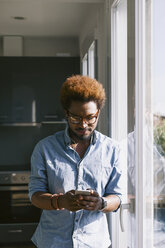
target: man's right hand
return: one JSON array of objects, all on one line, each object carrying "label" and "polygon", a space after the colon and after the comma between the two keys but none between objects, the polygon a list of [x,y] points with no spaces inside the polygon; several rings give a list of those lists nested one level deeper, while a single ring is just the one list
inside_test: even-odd
[{"label": "man's right hand", "polygon": [[60,195],[58,198],[58,204],[59,208],[64,208],[70,211],[74,212],[79,210],[83,208],[81,207],[80,207],[77,201],[78,199],[78,195],[75,195],[75,190],[70,190],[72,191],[69,191],[63,195]]}]

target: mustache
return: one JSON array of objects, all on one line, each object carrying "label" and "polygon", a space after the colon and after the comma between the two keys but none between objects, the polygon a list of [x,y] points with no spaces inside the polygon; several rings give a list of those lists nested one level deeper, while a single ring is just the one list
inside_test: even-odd
[{"label": "mustache", "polygon": [[76,128],[77,131],[90,131],[92,129],[90,128]]}]

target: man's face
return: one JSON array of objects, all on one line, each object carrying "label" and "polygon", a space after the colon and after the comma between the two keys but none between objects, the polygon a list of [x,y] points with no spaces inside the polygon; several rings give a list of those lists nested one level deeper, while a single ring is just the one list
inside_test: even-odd
[{"label": "man's face", "polygon": [[70,129],[70,133],[71,137],[75,140],[89,140],[93,132],[97,125],[99,115],[99,111],[95,102],[92,101],[83,103],[84,102],[76,101],[72,101],[71,105],[67,112],[67,114],[68,124]]}]

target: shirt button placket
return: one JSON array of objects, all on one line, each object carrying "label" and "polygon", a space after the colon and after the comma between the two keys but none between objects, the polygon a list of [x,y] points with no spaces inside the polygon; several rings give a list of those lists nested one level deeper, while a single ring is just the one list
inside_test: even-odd
[{"label": "shirt button placket", "polygon": [[75,213],[74,228],[73,237],[72,235],[73,241],[73,246],[74,248],[78,248],[79,247],[78,240],[78,235],[80,235],[79,228],[80,228],[79,225],[80,220],[82,213],[83,210],[80,210]]},{"label": "shirt button placket", "polygon": [[78,169],[77,182],[77,189],[81,190],[83,185],[83,179],[82,181],[83,173],[83,163],[81,162],[77,165]]},{"label": "shirt button placket", "polygon": [[[78,235],[80,235],[79,231],[80,217],[82,213],[82,210],[75,212],[74,227],[74,229],[72,237],[73,243],[73,248],[77,248],[79,247],[78,240]],[[80,161],[77,165],[78,172],[77,175],[77,189],[81,190],[82,188],[83,190],[83,182],[82,178],[83,174],[83,163]]]}]

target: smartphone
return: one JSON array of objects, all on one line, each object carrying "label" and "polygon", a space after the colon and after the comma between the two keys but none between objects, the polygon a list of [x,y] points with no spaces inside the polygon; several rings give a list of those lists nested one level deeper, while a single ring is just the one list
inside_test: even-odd
[{"label": "smartphone", "polygon": [[91,194],[90,190],[75,190],[75,194],[78,195],[76,194],[85,195],[91,195]]}]

